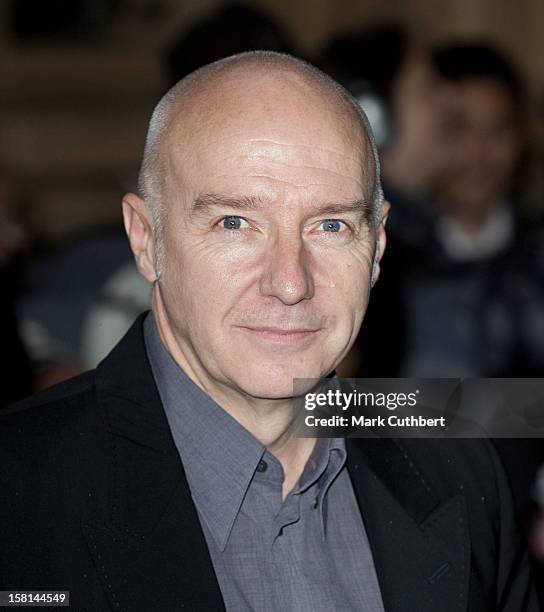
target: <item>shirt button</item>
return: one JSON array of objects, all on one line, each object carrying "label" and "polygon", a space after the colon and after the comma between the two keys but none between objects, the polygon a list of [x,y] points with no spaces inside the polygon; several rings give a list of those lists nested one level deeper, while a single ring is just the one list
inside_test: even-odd
[{"label": "shirt button", "polygon": [[260,460],[257,466],[257,471],[262,473],[266,471],[268,467],[268,465],[266,461],[262,460]]},{"label": "shirt button", "polygon": [[312,507],[315,509],[319,508],[318,507],[319,502],[318,497],[315,497],[315,498],[313,502]]}]

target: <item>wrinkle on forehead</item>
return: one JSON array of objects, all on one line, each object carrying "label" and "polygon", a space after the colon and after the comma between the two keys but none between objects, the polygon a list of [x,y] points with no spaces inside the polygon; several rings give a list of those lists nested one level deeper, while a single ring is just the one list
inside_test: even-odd
[{"label": "wrinkle on forehead", "polygon": [[174,106],[164,141],[167,168],[180,178],[181,164],[189,168],[198,166],[198,159],[211,155],[218,157],[232,153],[234,143],[238,154],[246,153],[256,159],[260,156],[279,162],[287,150],[292,149],[291,164],[298,154],[301,168],[306,164],[304,150],[319,164],[319,152],[330,159],[331,153],[349,167],[357,166],[359,175],[370,195],[374,182],[374,162],[370,142],[348,102],[324,85],[292,71],[276,69],[268,72],[254,67],[251,71],[235,68],[196,84],[191,90],[182,93]]},{"label": "wrinkle on forehead", "polygon": [[310,149],[315,152],[317,150],[326,154],[331,153],[341,156],[355,163],[361,163],[361,159],[360,155],[356,157],[350,155],[346,155],[345,151],[341,151],[329,148],[320,144],[309,144],[301,143],[297,145],[293,145],[292,143],[282,142],[272,140],[258,139],[249,139],[248,141],[249,145],[253,144],[265,146],[269,145],[270,148],[275,147],[279,147],[288,148],[297,146],[300,147]]}]

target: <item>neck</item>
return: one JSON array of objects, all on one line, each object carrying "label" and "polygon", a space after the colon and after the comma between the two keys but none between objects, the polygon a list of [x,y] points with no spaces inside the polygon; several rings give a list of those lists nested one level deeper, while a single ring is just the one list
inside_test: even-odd
[{"label": "neck", "polygon": [[467,234],[477,234],[483,229],[487,222],[492,208],[490,205],[476,205],[474,206],[468,206],[452,207],[450,211],[448,211],[449,216],[459,224]]},{"label": "neck", "polygon": [[154,285],[152,296],[152,307],[157,327],[162,343],[175,361],[188,377],[267,448],[280,462],[284,470],[283,497],[285,498],[300,476],[315,444],[315,438],[301,438],[296,436],[298,425],[292,399],[270,399],[253,397],[225,383],[213,379],[206,373],[202,364],[185,342],[181,341],[173,330],[160,291],[160,283]]}]

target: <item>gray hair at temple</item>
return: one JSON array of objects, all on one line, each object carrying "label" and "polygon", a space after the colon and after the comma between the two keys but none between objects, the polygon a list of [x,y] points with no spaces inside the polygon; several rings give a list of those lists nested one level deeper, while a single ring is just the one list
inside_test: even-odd
[{"label": "gray hair at temple", "polygon": [[380,176],[380,162],[377,146],[368,119],[357,100],[343,87],[329,76],[314,66],[298,58],[287,54],[270,51],[250,51],[228,57],[202,67],[182,79],[163,96],[154,109],[149,124],[141,167],[138,179],[138,189],[152,216],[155,245],[155,266],[158,279],[164,267],[164,247],[163,232],[167,210],[163,203],[162,189],[165,163],[162,154],[163,139],[169,127],[173,109],[204,80],[208,80],[220,71],[241,66],[262,68],[277,67],[299,74],[334,94],[353,111],[362,132],[366,137],[371,149],[374,163],[374,171],[372,195],[372,219],[375,230],[378,226],[383,200],[383,193]]}]

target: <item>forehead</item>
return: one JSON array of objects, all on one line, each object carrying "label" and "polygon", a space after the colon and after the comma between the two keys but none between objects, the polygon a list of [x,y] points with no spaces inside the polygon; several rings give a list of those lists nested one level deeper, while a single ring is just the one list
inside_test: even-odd
[{"label": "forehead", "polygon": [[374,165],[370,146],[352,108],[331,93],[289,76],[281,79],[259,78],[229,84],[211,91],[181,108],[172,124],[167,137],[167,164],[169,185],[175,188],[182,183],[189,192],[205,191],[240,181],[247,189],[253,183],[282,185],[287,189],[339,189],[350,192],[349,197],[366,195],[374,180]]}]

